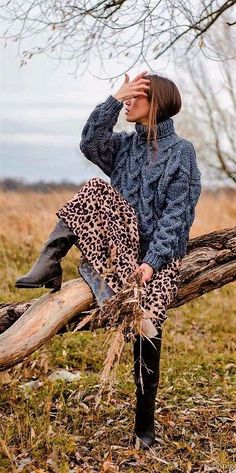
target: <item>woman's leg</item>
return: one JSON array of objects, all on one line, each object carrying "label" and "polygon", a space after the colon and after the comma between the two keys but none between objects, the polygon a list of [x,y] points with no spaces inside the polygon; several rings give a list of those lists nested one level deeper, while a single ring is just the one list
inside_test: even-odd
[{"label": "woman's leg", "polygon": [[133,345],[134,372],[134,376],[136,387],[136,398],[135,421],[133,439],[133,444],[136,445],[140,444],[141,447],[146,448],[150,447],[154,443],[155,437],[155,429],[154,422],[155,404],[156,396],[159,383],[160,369],[160,361],[162,334],[162,327],[158,327],[156,336],[149,339],[142,339],[138,334]]},{"label": "woman's leg", "polygon": [[53,288],[55,291],[60,289],[62,281],[62,269],[60,263],[61,259],[65,256],[73,244],[76,242],[77,238],[65,222],[61,219],[59,219],[48,239],[45,243],[37,260],[30,271],[24,276],[16,280],[15,287],[20,288],[35,288],[40,287]]},{"label": "woman's leg", "polygon": [[135,262],[138,256],[139,244],[137,217],[134,210],[112,186],[99,178],[93,178],[81,187],[79,191],[56,212],[59,221],[43,248],[40,256],[30,272],[16,281],[16,287],[48,287],[60,289],[62,278],[62,272],[60,264],[61,258],[66,255],[71,246],[75,244],[113,291],[118,291],[126,281],[128,277],[136,267]]},{"label": "woman's leg", "polygon": [[[87,199],[86,196],[87,189],[90,181],[87,182],[69,201],[65,203],[62,209],[70,205],[70,201],[81,202],[86,201],[86,205],[82,211],[80,208],[81,217],[79,224],[79,229],[77,224],[74,232],[71,226],[71,221],[76,220],[77,222],[77,207],[72,208],[64,215],[60,215],[61,209],[55,213],[59,219],[48,239],[45,243],[36,262],[28,273],[16,281],[15,287],[20,288],[36,288],[45,286],[47,288],[53,288],[55,291],[60,289],[62,281],[62,269],[60,263],[61,260],[67,253],[74,243],[80,249],[78,245],[78,237],[75,232],[82,232],[82,228],[84,225],[84,218],[86,214],[87,207],[92,199],[96,206],[96,200],[95,195]],[[69,217],[68,222],[65,220]],[[88,229],[85,230],[88,234]]]},{"label": "woman's leg", "polygon": [[96,270],[115,293],[123,287],[127,280],[129,275],[136,269],[139,252],[139,244],[138,221],[137,216],[134,210],[116,189],[100,178],[92,178],[57,212],[57,216],[65,221],[77,237],[77,242],[76,244],[92,266]]}]

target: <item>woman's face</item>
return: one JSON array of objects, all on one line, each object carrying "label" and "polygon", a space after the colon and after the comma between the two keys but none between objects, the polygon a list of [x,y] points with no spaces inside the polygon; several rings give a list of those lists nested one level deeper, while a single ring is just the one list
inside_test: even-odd
[{"label": "woman's face", "polygon": [[140,122],[144,125],[147,125],[148,121],[148,116],[150,108],[150,103],[148,99],[148,97],[142,96],[137,96],[137,97],[125,100],[124,102],[125,106],[125,112],[126,120],[129,122]]}]

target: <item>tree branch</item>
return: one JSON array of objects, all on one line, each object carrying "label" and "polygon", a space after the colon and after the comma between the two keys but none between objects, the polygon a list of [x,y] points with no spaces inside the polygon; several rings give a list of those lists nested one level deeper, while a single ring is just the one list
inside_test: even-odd
[{"label": "tree branch", "polygon": [[[84,316],[83,312],[91,309],[94,303],[94,297],[90,288],[83,278],[80,278],[64,283],[60,291],[44,295],[35,301],[18,304],[3,304],[0,308],[0,327],[3,332],[0,336],[0,370],[6,369],[20,362],[40,347],[56,333],[73,328],[73,323]],[[181,272],[181,281],[177,296],[169,308],[178,307],[193,299],[235,280],[236,276],[236,227],[232,227],[202,235],[189,241],[188,246],[188,252],[183,261]]]}]

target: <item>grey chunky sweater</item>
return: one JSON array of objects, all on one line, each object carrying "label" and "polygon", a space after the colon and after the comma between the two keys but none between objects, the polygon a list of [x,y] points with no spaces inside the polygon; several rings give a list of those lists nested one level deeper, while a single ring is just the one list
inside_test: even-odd
[{"label": "grey chunky sweater", "polygon": [[169,262],[175,256],[182,257],[186,254],[189,232],[195,216],[195,208],[201,192],[201,174],[197,165],[195,149],[191,142],[178,136],[175,131],[173,119],[168,119],[159,123],[157,128],[158,138],[158,155],[154,162],[147,145],[147,128],[140,122],[135,122],[135,131],[129,132],[114,132],[113,128],[117,121],[119,113],[123,106],[123,102],[110,95],[105,101],[97,105],[90,115],[82,131],[80,147],[86,158],[96,164],[110,178],[110,182],[134,208],[138,216],[141,253],[141,262],[145,262],[157,270]]}]

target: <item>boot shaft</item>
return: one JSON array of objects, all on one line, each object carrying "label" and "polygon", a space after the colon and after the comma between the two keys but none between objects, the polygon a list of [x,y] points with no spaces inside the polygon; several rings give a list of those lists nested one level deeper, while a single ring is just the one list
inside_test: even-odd
[{"label": "boot shaft", "polygon": [[135,382],[138,390],[142,384],[145,392],[149,390],[155,389],[159,382],[160,368],[161,342],[162,342],[162,329],[159,327],[157,335],[149,340],[144,338],[144,339],[138,334],[133,346],[134,376]]},{"label": "boot shaft", "polygon": [[151,343],[148,339],[143,339],[138,335],[134,343],[133,357],[134,359],[134,378],[136,386],[136,397],[135,420],[134,427],[133,444],[136,446],[137,438],[143,448],[151,447],[155,439],[155,427],[154,420],[156,396],[159,382],[160,368],[160,357],[161,351],[162,331],[159,327],[158,333],[155,337],[150,339]]},{"label": "boot shaft", "polygon": [[37,260],[29,272],[24,276],[16,280],[15,287],[24,288],[29,288],[44,287],[58,290],[61,288],[62,278],[62,269],[60,263],[61,259],[65,256],[73,244],[77,242],[77,237],[63,220],[59,219],[49,237],[44,244]]},{"label": "boot shaft", "polygon": [[77,237],[65,222],[60,218],[56,224],[53,230],[44,244],[41,251],[41,254],[49,256],[53,255],[53,257],[59,261],[64,257],[72,246],[77,241]]}]

